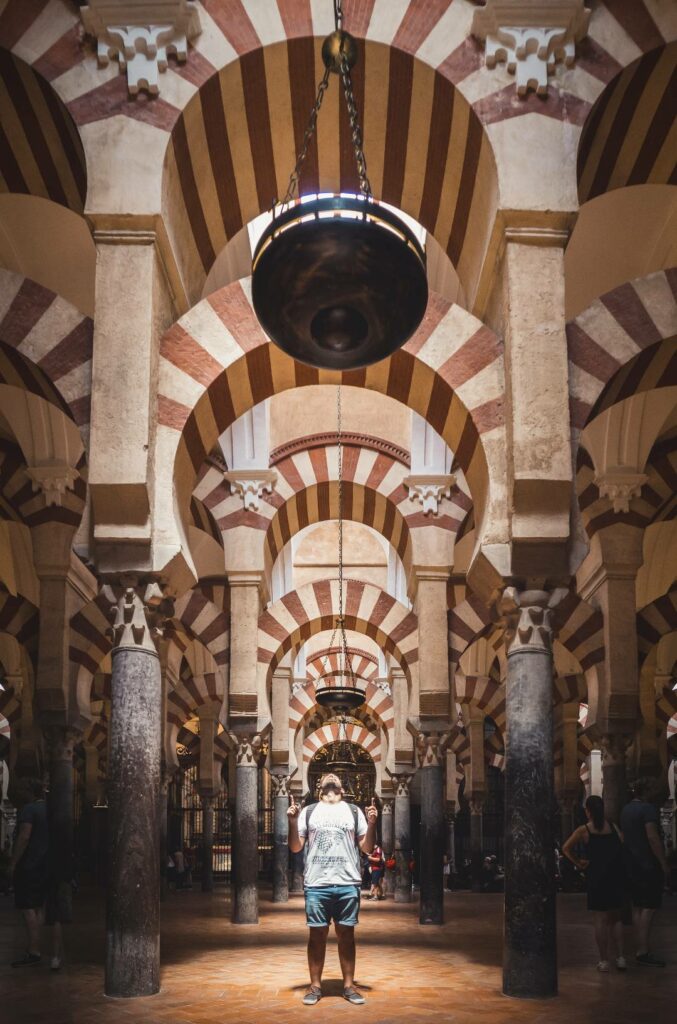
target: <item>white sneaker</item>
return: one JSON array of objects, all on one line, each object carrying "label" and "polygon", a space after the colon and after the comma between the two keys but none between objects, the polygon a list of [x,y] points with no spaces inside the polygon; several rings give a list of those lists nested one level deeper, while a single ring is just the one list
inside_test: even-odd
[{"label": "white sneaker", "polygon": [[608,973],[610,968],[609,966],[609,962],[605,960],[600,960],[597,965],[597,970],[603,973]]},{"label": "white sneaker", "polygon": [[615,962],[616,966],[619,971],[627,971],[627,963],[625,957],[621,955],[617,957]]},{"label": "white sneaker", "polygon": [[50,970],[56,971],[60,969],[62,965],[62,960],[58,957],[55,956],[51,958],[50,965]]}]

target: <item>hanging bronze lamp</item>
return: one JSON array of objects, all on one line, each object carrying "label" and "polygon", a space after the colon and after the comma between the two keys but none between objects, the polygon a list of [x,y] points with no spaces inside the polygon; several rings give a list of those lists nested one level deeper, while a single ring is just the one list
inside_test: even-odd
[{"label": "hanging bronze lamp", "polygon": [[[358,52],[355,39],[342,29],[341,0],[334,0],[336,30],[325,40],[322,50],[325,71],[284,200],[273,203],[273,220],[260,239],[253,255],[252,295],[255,312],[266,334],[285,352],[300,361],[319,368],[347,370],[365,366],[389,356],[409,339],[423,318],[428,298],[425,253],[413,232],[396,214],[373,199],[367,172],[350,73]],[[340,75],[349,116],[360,187],[360,194],[297,199],[299,178],[331,73]]]}]

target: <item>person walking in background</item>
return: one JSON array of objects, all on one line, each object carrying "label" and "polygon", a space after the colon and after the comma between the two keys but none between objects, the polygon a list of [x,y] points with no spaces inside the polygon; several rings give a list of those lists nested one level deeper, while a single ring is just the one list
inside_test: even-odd
[{"label": "person walking in background", "polygon": [[288,811],[289,829],[289,848],[292,853],[299,853],[307,843],[307,855],[304,876],[304,886],[307,923],[309,928],[308,955],[310,986],[303,999],[304,1005],[315,1005],[322,997],[321,981],[325,958],[329,925],[333,919],[338,942],[339,957],[343,979],[343,997],[352,1004],[362,1004],[367,1000],[354,988],[355,954],[354,928],[358,922],[361,878],[360,853],[371,851],[375,845],[378,811],[373,804],[367,808],[366,817],[358,807],[343,801],[344,791],[339,777],[332,772],[321,777],[319,788],[320,801],[301,809],[292,798]]},{"label": "person walking in background", "polygon": [[384,899],[382,883],[383,879],[385,864],[385,860],[382,849],[376,843],[368,856],[370,868],[370,875],[371,887],[367,899],[371,900],[376,899],[380,900]]},{"label": "person walking in background", "polygon": [[[623,972],[628,967],[623,952],[623,934],[622,909],[625,893],[625,877],[622,840],[619,830],[605,819],[603,799],[598,796],[591,796],[586,800],[585,807],[587,822],[575,830],[562,846],[562,853],[575,865],[586,873],[587,891],[587,908],[594,913],[595,935],[600,957],[597,967],[600,972],[609,972],[609,946],[612,935],[616,946],[616,967]],[[579,859],[573,851],[578,844],[586,847],[586,859]]]},{"label": "person walking in background", "polygon": [[661,906],[663,890],[669,879],[669,869],[659,830],[659,817],[657,807],[647,799],[651,786],[650,780],[640,778],[631,785],[632,800],[622,809],[620,823],[624,838],[627,870],[633,910],[633,922],[636,934],[636,960],[639,965],[665,967],[665,962],[649,952],[649,935],[654,914]]},{"label": "person walking in background", "polygon": [[26,954],[12,962],[12,967],[35,965],[41,962],[40,938],[43,910],[47,895],[49,876],[49,841],[47,811],[42,781],[35,779],[21,778],[15,783],[13,801],[18,809],[16,831],[10,866],[13,883],[16,908],[22,911],[28,939]]}]

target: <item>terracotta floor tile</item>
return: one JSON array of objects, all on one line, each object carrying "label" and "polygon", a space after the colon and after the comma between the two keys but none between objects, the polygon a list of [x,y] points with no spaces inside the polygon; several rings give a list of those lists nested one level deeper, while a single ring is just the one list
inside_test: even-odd
[{"label": "terracotta floor tile", "polygon": [[[162,906],[162,962],[161,993],[149,999],[109,1000],[103,996],[103,900],[100,892],[82,890],[76,899],[76,922],[67,932],[68,965],[56,976],[44,966],[18,971],[0,965],[0,1023],[17,1024],[294,1024],[314,1018],[317,1024],[351,1024],[358,1021],[376,1024],[588,1024],[671,1024],[677,991],[677,898],[670,897],[656,922],[655,944],[674,965],[661,972],[631,967],[627,974],[598,975],[593,935],[582,896],[559,897],[560,998],[548,1001],[507,1000],[501,993],[501,897],[450,893],[446,899],[446,924],[440,927],[418,925],[417,905],[364,904],[358,934],[358,982],[368,999],[368,1007],[352,1007],[343,1000],[335,939],[330,939],[324,981],[325,996],[317,1009],[305,1008],[300,1001],[307,985],[305,953],[306,934],[302,898],[293,898],[287,906],[273,905],[263,893],[259,926],[243,928],[230,924],[228,901],[225,892],[172,894]],[[0,963],[6,964],[23,945],[22,929],[8,901],[0,899]]]}]

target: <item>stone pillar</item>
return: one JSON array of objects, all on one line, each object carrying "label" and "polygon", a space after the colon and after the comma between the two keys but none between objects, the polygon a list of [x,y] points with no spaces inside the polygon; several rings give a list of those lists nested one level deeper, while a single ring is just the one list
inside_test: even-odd
[{"label": "stone pillar", "polygon": [[445,803],[443,762],[445,756],[443,748],[446,737],[438,733],[420,733],[417,739],[417,750],[420,767],[421,817],[420,850],[420,924],[442,924],[444,919],[443,896],[443,861],[445,845],[444,813]]},{"label": "stone pillar", "polygon": [[560,815],[560,830],[562,843],[566,840],[573,830],[574,812],[580,789],[580,778],[578,762],[578,728],[579,706],[578,700],[556,704],[554,711],[554,720],[555,736],[560,753],[555,768],[555,786]]},{"label": "stone pillar", "polygon": [[612,822],[619,823],[621,811],[628,798],[626,759],[626,753],[630,742],[631,736],[617,733],[603,735],[601,742],[603,797],[606,817]]},{"label": "stone pillar", "polygon": [[475,798],[470,801],[470,843],[471,865],[471,887],[473,892],[481,892],[481,881],[483,857],[483,799]]},{"label": "stone pillar", "polygon": [[130,997],[155,994],[159,989],[159,881],[160,877],[159,850],[160,819],[159,808],[161,745],[161,679],[160,662],[154,643],[153,621],[158,613],[170,612],[156,583],[142,587],[126,583],[123,588],[105,586],[104,591],[114,613],[108,782],[109,808],[109,872],[106,932],[105,991],[108,996]]},{"label": "stone pillar", "polygon": [[237,736],[236,765],[235,817],[233,835],[233,924],[258,924],[258,759],[261,747],[261,737],[257,734],[241,734]]},{"label": "stone pillar", "polygon": [[168,805],[170,774],[165,764],[161,768],[159,797],[160,805],[159,811],[160,843],[160,899],[165,900],[168,892],[168,881],[167,868],[169,852],[168,847]]},{"label": "stone pillar", "polygon": [[58,726],[49,726],[44,729],[49,763],[49,788],[48,801],[50,849],[57,882],[64,883],[61,897],[71,904],[72,900],[72,888],[70,884],[74,873],[73,771],[73,747],[80,734],[75,730]]},{"label": "stone pillar", "polygon": [[[394,853],[394,824],[393,815],[394,803],[392,799],[383,799],[381,811],[381,832],[382,840],[381,844],[386,860]],[[384,890],[387,895],[393,895],[395,888],[395,873],[390,870],[386,870],[385,875],[385,883]]]},{"label": "stone pillar", "polygon": [[404,772],[390,773],[396,787],[394,806],[394,843],[396,863],[395,876],[395,889],[394,896],[395,902],[404,903],[411,903],[411,873],[409,869],[409,863],[411,852],[410,789],[410,784],[413,777],[413,772]]},{"label": "stone pillar", "polygon": [[505,823],[505,896],[503,993],[524,998],[543,998],[557,995],[556,915],[553,810],[554,799],[552,702],[553,698],[553,672],[551,610],[554,600],[544,591],[518,592],[510,586],[504,593],[500,608],[505,615],[507,662],[506,712]]},{"label": "stone pillar", "polygon": [[455,832],[455,814],[454,810],[449,810],[446,815],[447,837],[447,854],[449,861],[452,876],[456,874]]},{"label": "stone pillar", "polygon": [[289,857],[288,834],[288,814],[290,791],[289,785],[290,774],[270,774],[273,791],[273,827],[274,835],[273,866],[273,903],[287,903],[289,896]]},{"label": "stone pillar", "polygon": [[303,893],[304,887],[303,883],[304,867],[304,852],[291,854],[292,865],[291,872],[291,884],[289,892],[292,894],[299,894]]},{"label": "stone pillar", "polygon": [[214,795],[202,793],[200,797],[201,801],[203,829],[201,888],[202,892],[210,892],[214,890],[213,867],[214,808]]}]

